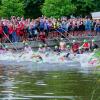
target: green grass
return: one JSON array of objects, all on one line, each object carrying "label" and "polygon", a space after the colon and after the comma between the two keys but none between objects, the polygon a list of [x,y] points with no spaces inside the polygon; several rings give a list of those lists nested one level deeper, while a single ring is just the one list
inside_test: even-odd
[{"label": "green grass", "polygon": [[100,49],[99,49],[95,52],[94,56],[100,58]]}]

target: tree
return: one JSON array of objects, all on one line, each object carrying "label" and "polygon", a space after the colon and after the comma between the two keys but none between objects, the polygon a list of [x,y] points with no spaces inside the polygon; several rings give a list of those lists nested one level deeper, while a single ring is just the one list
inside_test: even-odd
[{"label": "tree", "polygon": [[93,0],[93,3],[96,5],[94,11],[100,11],[100,0]]},{"label": "tree", "polygon": [[[95,2],[94,4],[93,0],[71,0],[71,1],[75,6],[76,4],[76,8],[77,8],[75,12],[76,17],[77,16],[80,15],[84,16],[90,14],[90,12],[93,12],[96,7]],[[98,1],[99,1],[100,0],[98,0]]]},{"label": "tree", "polygon": [[41,9],[43,14],[46,16],[51,17],[52,16],[58,18],[62,16],[65,16],[73,14],[76,8],[71,2],[70,0],[45,0],[45,3],[43,5],[42,9]]},{"label": "tree", "polygon": [[24,13],[24,8],[23,3],[18,0],[2,0],[1,4],[2,2],[0,9],[0,15],[4,17],[17,16],[22,16]]},{"label": "tree", "polygon": [[21,0],[24,1],[24,5],[25,15],[27,17],[29,17],[34,18],[32,17],[36,18],[42,15],[42,13],[40,9],[41,9],[41,6],[44,2],[44,0]]}]

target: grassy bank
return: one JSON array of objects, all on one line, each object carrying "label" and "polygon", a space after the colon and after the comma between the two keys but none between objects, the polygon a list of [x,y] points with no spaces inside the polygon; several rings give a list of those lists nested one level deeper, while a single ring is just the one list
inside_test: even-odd
[{"label": "grassy bank", "polygon": [[96,49],[95,56],[95,57],[100,58],[100,49],[98,49],[97,51]]}]

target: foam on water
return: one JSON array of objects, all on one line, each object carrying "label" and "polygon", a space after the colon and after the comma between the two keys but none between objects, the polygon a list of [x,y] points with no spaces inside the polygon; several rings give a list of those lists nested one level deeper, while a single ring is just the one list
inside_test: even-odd
[{"label": "foam on water", "polygon": [[93,55],[93,53],[83,53],[85,54],[77,55],[80,63],[81,63],[81,67],[91,67],[91,64],[90,66],[89,61]]},{"label": "foam on water", "polygon": [[23,62],[28,61],[32,62],[45,63],[64,63],[69,62],[71,65],[72,62],[76,62],[75,61],[80,63],[81,65],[81,67],[88,67],[91,65],[88,63],[93,54],[93,53],[76,54],[78,55],[74,56],[72,53],[70,56],[70,60],[61,60],[60,58],[67,53],[62,53],[59,55],[56,54],[52,52],[48,53],[50,54],[48,55],[36,52],[33,53],[36,55],[37,55],[37,54],[41,56],[43,60],[43,61],[36,60],[39,58],[32,58],[32,53],[31,52],[29,53],[24,53],[20,52],[22,53],[16,53],[8,52],[6,53],[0,54],[0,61],[8,61]]}]

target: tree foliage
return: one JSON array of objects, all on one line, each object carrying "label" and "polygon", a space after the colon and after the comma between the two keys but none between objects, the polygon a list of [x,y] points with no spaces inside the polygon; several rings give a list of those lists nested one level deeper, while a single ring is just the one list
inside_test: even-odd
[{"label": "tree foliage", "polygon": [[22,16],[24,13],[24,7],[22,2],[19,2],[19,0],[2,0],[0,10],[0,16],[8,17],[13,16]]},{"label": "tree foliage", "polygon": [[100,11],[100,0],[0,0],[0,16],[7,17],[9,17],[13,15],[17,16],[21,16],[24,15],[25,17],[36,18],[42,15],[43,14],[49,17],[51,16],[58,17],[56,18],[63,16],[68,16],[74,14],[72,15],[79,16],[85,16],[91,13],[91,12]]},{"label": "tree foliage", "polygon": [[74,12],[76,8],[71,2],[70,0],[62,0],[64,1],[60,0],[45,0],[45,4],[44,2],[42,9],[42,13],[46,16],[51,17],[49,16],[57,17],[57,18],[62,16],[66,16],[74,13]]},{"label": "tree foliage", "polygon": [[100,11],[100,0],[94,0],[95,7],[95,11]]},{"label": "tree foliage", "polygon": [[76,17],[77,16],[80,15],[84,16],[90,14],[90,12],[93,12],[96,6],[94,2],[92,1],[94,0],[72,0],[72,2],[76,7],[77,8],[75,12]]},{"label": "tree foliage", "polygon": [[24,4],[25,10],[24,8],[25,12],[25,16],[28,17],[32,17],[36,18],[42,15],[40,8],[41,10],[41,6],[44,2],[44,0],[24,0]]}]

